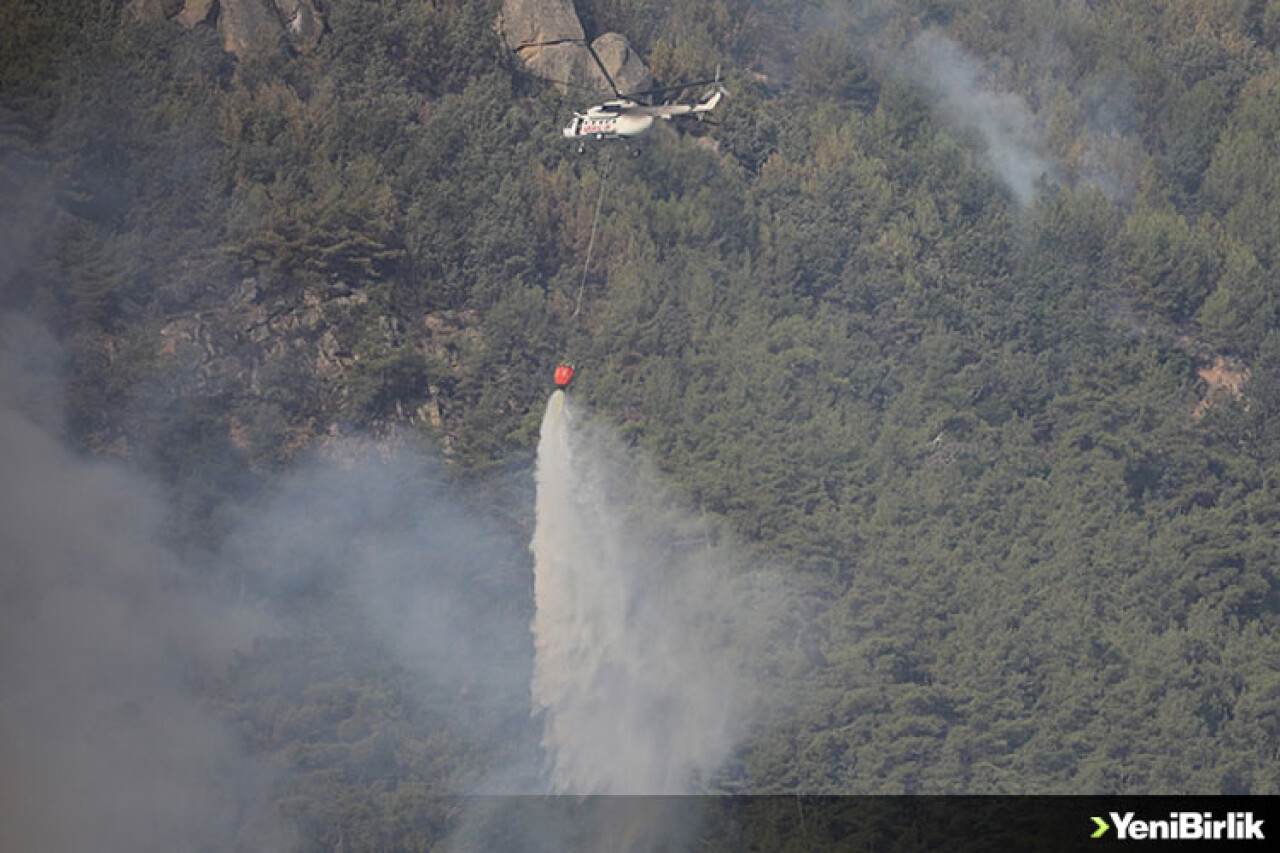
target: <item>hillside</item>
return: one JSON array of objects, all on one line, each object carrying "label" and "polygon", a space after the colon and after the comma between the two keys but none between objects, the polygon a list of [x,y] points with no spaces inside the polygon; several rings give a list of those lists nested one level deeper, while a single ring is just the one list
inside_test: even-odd
[{"label": "hillside", "polygon": [[[458,824],[438,795],[472,789],[502,767],[524,782],[537,776],[538,731],[528,718],[532,463],[552,366],[566,358],[580,367],[573,395],[729,542],[739,564],[785,579],[768,650],[750,663],[761,711],[708,791],[840,793],[1280,793],[1280,255],[1280,5],[1274,3],[828,2],[577,0],[585,34],[622,33],[661,83],[708,78],[722,65],[730,94],[714,126],[658,126],[632,157],[620,142],[576,152],[559,128],[597,96],[532,80],[495,30],[499,3],[457,0],[45,4],[16,0],[0,10],[0,299],[14,379],[0,382],[6,411],[31,413],[36,385],[63,402],[35,419],[68,450],[48,455],[59,472],[111,462],[147,484],[145,537],[194,584],[271,613],[275,629],[245,633],[234,654],[175,668],[184,693],[231,731],[247,764],[269,766],[263,796],[303,850],[431,849]],[[0,614],[27,614],[49,564],[33,559],[0,578]],[[237,14],[274,22],[242,50],[228,34]],[[455,639],[472,675],[433,662]],[[420,590],[408,554],[427,554],[434,578]],[[16,509],[4,534],[38,554]],[[0,674],[30,672],[19,653],[0,652]],[[453,632],[415,627],[414,601]],[[257,850],[255,825],[245,817],[235,844]],[[21,719],[0,715],[0,747]],[[397,600],[382,585],[421,591]]]}]

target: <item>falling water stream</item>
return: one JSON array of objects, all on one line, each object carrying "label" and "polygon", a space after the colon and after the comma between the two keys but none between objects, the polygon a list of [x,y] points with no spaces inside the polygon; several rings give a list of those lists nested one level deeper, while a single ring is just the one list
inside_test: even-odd
[{"label": "falling water stream", "polygon": [[671,501],[636,483],[635,467],[604,434],[579,421],[563,390],[553,393],[542,424],[537,464],[536,528],[532,545],[535,561],[535,662],[531,688],[534,711],[544,717],[543,743],[551,792],[578,794],[674,794],[695,792],[726,755],[741,711],[721,649],[716,649],[715,579],[719,576],[708,549],[671,544],[680,538],[669,529]]}]

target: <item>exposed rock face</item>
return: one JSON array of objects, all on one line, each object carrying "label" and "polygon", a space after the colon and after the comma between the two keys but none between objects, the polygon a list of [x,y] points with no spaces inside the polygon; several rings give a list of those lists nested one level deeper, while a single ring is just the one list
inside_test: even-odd
[{"label": "exposed rock face", "polygon": [[226,49],[239,55],[267,53],[277,48],[282,34],[296,47],[304,51],[314,48],[323,36],[324,20],[314,0],[129,0],[127,10],[142,20],[174,19],[189,29],[215,19]]},{"label": "exposed rock face", "polygon": [[[517,54],[532,73],[552,81],[590,89],[597,89],[603,94],[611,94],[610,86],[587,47],[585,33],[570,0],[505,0],[496,24],[509,48]],[[651,88],[653,80],[652,75],[632,49],[624,36],[616,33],[607,33],[594,40],[592,46],[620,90],[625,93]]]},{"label": "exposed rock face", "polygon": [[219,0],[218,27],[224,41],[225,49],[238,55],[267,53],[275,48],[281,35],[282,28],[273,8],[269,4],[270,0]]},{"label": "exposed rock face", "polygon": [[129,0],[125,7],[127,11],[142,20],[147,21],[160,20],[171,17],[176,14],[182,5],[183,0]]},{"label": "exposed rock face", "polygon": [[305,50],[314,47],[320,40],[324,27],[324,22],[313,0],[273,0],[279,13],[287,35],[296,46]]},{"label": "exposed rock face", "polygon": [[591,45],[613,78],[619,90],[625,93],[642,91],[654,87],[654,79],[648,68],[633,50],[625,37],[620,34],[611,32],[600,36]]},{"label": "exposed rock face", "polygon": [[[309,289],[289,298],[265,296],[256,280],[249,277],[233,289],[219,306],[173,318],[161,328],[155,351],[162,369],[190,393],[204,395],[228,391],[259,396],[279,382],[280,375],[301,372],[309,376],[312,412],[306,420],[296,420],[289,426],[288,454],[325,442],[323,434],[337,435],[348,400],[350,373],[361,368],[349,334],[339,330],[368,303],[368,293],[340,286],[321,291]],[[410,343],[414,349],[457,376],[463,351],[480,339],[478,314],[467,311],[439,311],[410,318],[381,317],[377,336],[389,345]],[[395,412],[367,423],[373,433],[389,432],[408,421],[438,428],[445,452],[449,454],[459,423],[459,412],[442,386],[427,384],[424,403],[415,411],[404,410],[397,402]],[[239,447],[245,446],[247,424],[232,422],[230,439]]]},{"label": "exposed rock face", "polygon": [[520,52],[523,46],[565,39],[585,40],[585,34],[571,0],[505,0],[499,15],[499,28],[512,51]]},{"label": "exposed rock face", "polygon": [[567,84],[559,86],[563,92],[572,86],[588,89],[598,89],[602,94],[611,92],[598,67],[583,44],[561,44],[522,51],[518,55],[533,74],[551,81]]},{"label": "exposed rock face", "polygon": [[186,0],[176,18],[184,27],[191,28],[210,19],[217,0]]}]

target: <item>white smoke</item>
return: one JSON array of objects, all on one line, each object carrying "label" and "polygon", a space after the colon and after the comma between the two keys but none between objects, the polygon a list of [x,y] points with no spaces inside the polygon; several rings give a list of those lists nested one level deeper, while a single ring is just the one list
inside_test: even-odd
[{"label": "white smoke", "polygon": [[264,849],[285,841],[260,805],[269,774],[243,754],[230,731],[197,698],[186,680],[190,667],[215,667],[265,633],[270,624],[263,616],[224,600],[203,587],[196,572],[163,544],[164,505],[157,491],[117,462],[87,460],[66,449],[54,435],[59,429],[58,350],[51,337],[25,321],[0,316],[0,616],[0,849],[30,851],[151,851]]},{"label": "white smoke", "polygon": [[[237,723],[261,729],[307,705],[310,691],[334,684],[333,666],[346,664],[342,686],[359,690],[391,668],[411,718],[382,724],[381,736],[412,753],[428,738],[448,738],[454,747],[433,755],[432,776],[418,778],[438,793],[471,793],[503,762],[505,778],[493,786],[533,793],[537,784],[528,692],[531,658],[528,561],[515,538],[469,514],[425,454],[363,442],[339,442],[273,484],[269,493],[234,508],[238,522],[218,552],[195,560],[171,545],[170,491],[123,461],[91,458],[66,448],[62,433],[62,350],[52,336],[32,323],[0,315],[0,690],[0,850],[129,852],[291,850],[297,833],[275,806],[283,794],[316,794],[289,772],[293,752],[323,754],[339,737],[323,728],[285,743],[286,752],[249,754],[232,722],[219,716],[244,700],[261,703]],[[420,766],[390,751],[364,771],[411,776]],[[271,650],[311,646],[304,663]],[[409,731],[409,719],[431,721],[432,731]],[[317,795],[310,805],[319,811],[332,807]]]},{"label": "white smoke", "polygon": [[[529,667],[528,602],[527,570],[516,542],[505,531],[468,511],[445,484],[442,470],[425,454],[370,441],[350,439],[336,442],[284,478],[226,545],[224,563],[247,572],[251,594],[274,602],[277,609],[297,609],[322,619],[331,635],[350,648],[375,648],[405,670],[405,683],[430,696],[420,703],[478,739],[517,740],[520,733],[500,729],[507,717],[527,723]],[[293,630],[295,621],[282,618],[284,629]]]},{"label": "white smoke", "polygon": [[1082,91],[1082,103],[1087,121],[1087,140],[1079,165],[1079,179],[1096,187],[1112,202],[1125,205],[1132,200],[1137,190],[1147,157],[1143,150],[1136,126],[1137,115],[1135,85],[1128,71],[1104,71],[1097,74]]},{"label": "white smoke", "polygon": [[1025,206],[1032,201],[1037,183],[1044,177],[1052,179],[1055,172],[1052,162],[1041,153],[1038,130],[1032,112],[1023,98],[1013,93],[997,91],[986,84],[984,68],[979,61],[946,36],[935,30],[928,30],[913,39],[908,58],[908,69],[939,98],[944,115],[954,124],[977,132],[985,144],[985,157],[992,170],[1006,185],[1020,204]]},{"label": "white smoke", "polygon": [[553,394],[542,425],[537,468],[537,526],[533,542],[536,568],[535,665],[532,686],[533,708],[544,715],[544,742],[552,792],[580,794],[675,794],[699,791],[728,753],[745,720],[748,704],[736,671],[740,653],[728,645],[729,621],[735,608],[726,605],[726,576],[708,530],[682,519],[669,495],[646,478],[641,467],[610,439],[606,431],[578,422],[562,391]]}]

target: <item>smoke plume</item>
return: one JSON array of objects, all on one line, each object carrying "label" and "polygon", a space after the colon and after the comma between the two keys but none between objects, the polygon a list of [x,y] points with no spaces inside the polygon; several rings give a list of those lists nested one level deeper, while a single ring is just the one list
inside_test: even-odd
[{"label": "smoke plume", "polygon": [[228,730],[195,696],[185,680],[190,667],[215,667],[271,628],[263,614],[233,604],[203,588],[195,572],[162,544],[163,501],[157,491],[118,463],[87,460],[67,450],[56,438],[59,404],[57,347],[46,333],[16,318],[0,318],[0,529],[0,685],[0,849],[30,851],[145,851],[262,849],[285,837],[257,805],[270,775],[245,757]]},{"label": "smoke plume", "polygon": [[[420,707],[447,719],[452,727],[478,739],[518,741],[529,712],[528,691],[531,661],[527,603],[530,598],[527,562],[512,534],[468,511],[444,481],[443,473],[429,456],[409,448],[353,439],[336,443],[289,475],[268,499],[255,506],[250,520],[233,534],[225,562],[246,573],[251,594],[293,614],[283,625],[302,634],[306,619],[323,623],[326,634],[354,652],[389,658],[402,668]],[[477,779],[487,770],[469,767]]]},{"label": "smoke plume", "polygon": [[985,146],[985,157],[990,167],[1008,188],[1021,205],[1028,205],[1034,197],[1036,184],[1043,177],[1054,177],[1054,168],[1050,160],[1041,154],[1038,142],[1039,134],[1031,111],[1025,101],[1017,94],[996,91],[985,85],[983,65],[953,41],[936,30],[929,30],[916,37],[911,44],[908,60],[909,70],[939,98],[943,112],[950,121],[979,135]]},{"label": "smoke plume", "polygon": [[[416,744],[445,736],[460,747],[432,757],[427,782],[441,796],[494,788],[532,793],[538,786],[529,706],[531,581],[524,549],[512,535],[466,511],[427,454],[360,441],[334,443],[259,496],[247,495],[227,511],[241,518],[216,554],[182,557],[172,545],[171,491],[122,461],[87,458],[61,442],[61,349],[49,334],[32,323],[5,317],[0,329],[0,684],[0,850],[227,851],[292,848],[296,828],[273,804],[299,788],[296,780],[344,747],[341,731],[361,731],[339,713],[308,738],[287,737],[283,753],[266,748],[273,723],[316,712],[315,690],[366,690],[391,668],[408,720],[384,723],[368,744]],[[407,775],[411,769],[390,749],[364,757],[366,772]],[[213,703],[229,696],[250,711],[237,724]],[[259,747],[250,755],[242,732],[257,732]],[[309,767],[291,766],[301,755]]]}]

